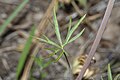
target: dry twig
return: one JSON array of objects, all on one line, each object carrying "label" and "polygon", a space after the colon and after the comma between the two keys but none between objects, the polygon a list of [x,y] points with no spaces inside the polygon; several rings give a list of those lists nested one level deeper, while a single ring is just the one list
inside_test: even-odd
[{"label": "dry twig", "polygon": [[85,63],[80,73],[76,79],[77,80],[82,80],[82,78],[85,72],[89,65],[92,58],[93,57],[98,46],[102,36],[107,24],[109,18],[114,4],[115,0],[109,0],[109,1],[105,14],[99,29],[93,44],[88,56],[86,61],[85,62]]}]

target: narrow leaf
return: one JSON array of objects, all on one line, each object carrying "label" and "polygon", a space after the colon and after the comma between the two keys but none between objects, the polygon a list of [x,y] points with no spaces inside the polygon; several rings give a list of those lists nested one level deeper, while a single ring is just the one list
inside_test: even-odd
[{"label": "narrow leaf", "polygon": [[66,42],[63,44],[66,45],[67,43],[67,39],[68,39],[70,32],[71,27],[72,19],[70,18],[68,29],[68,32],[65,40]]},{"label": "narrow leaf", "polygon": [[54,52],[54,51],[58,49],[59,48],[53,48],[55,47],[51,48],[43,48],[46,50]]},{"label": "narrow leaf", "polygon": [[85,29],[85,27],[81,32],[68,41],[68,43],[70,43],[77,39],[78,38],[82,35]]},{"label": "narrow leaf", "polygon": [[62,44],[62,42],[59,29],[58,22],[56,16],[56,12],[54,7],[54,19],[55,31],[57,38],[60,44],[61,46]]},{"label": "narrow leaf", "polygon": [[59,48],[60,48],[60,46],[51,40],[46,36],[44,34],[44,36],[49,44],[53,45]]},{"label": "narrow leaf", "polygon": [[68,33],[69,35],[70,31],[72,24],[71,26],[72,20],[72,18],[70,18],[68,30]]},{"label": "narrow leaf", "polygon": [[57,47],[60,48],[60,46],[56,44],[56,43],[51,40],[47,38],[47,40],[42,38],[34,37],[35,38],[40,41],[46,43]]},{"label": "narrow leaf", "polygon": [[[19,60],[19,62],[17,68],[17,80],[19,76],[22,71],[22,70],[24,66],[24,64],[26,60],[27,56],[31,46],[33,37],[30,36],[26,42],[24,49]],[[35,29],[35,27],[32,27],[30,34],[30,35],[34,35]]]},{"label": "narrow leaf", "polygon": [[10,23],[18,14],[24,7],[29,1],[30,0],[23,0],[23,1],[15,10],[8,18],[3,24],[3,25],[0,26],[0,35],[4,32],[8,24],[9,26]]},{"label": "narrow leaf", "polygon": [[64,53],[65,52],[61,52],[59,56],[58,57],[54,62],[58,62],[58,61],[62,56]]},{"label": "narrow leaf", "polygon": [[71,27],[73,28],[69,31],[71,32],[69,33],[65,42],[65,44],[67,44],[73,33],[77,28],[81,22],[82,22],[86,15],[86,13],[78,22],[74,27]]},{"label": "narrow leaf", "polygon": [[47,58],[48,58],[54,55],[60,51],[59,49],[57,50],[56,50],[48,55]]},{"label": "narrow leaf", "polygon": [[112,80],[112,75],[111,71],[110,64],[108,64],[108,80]]}]

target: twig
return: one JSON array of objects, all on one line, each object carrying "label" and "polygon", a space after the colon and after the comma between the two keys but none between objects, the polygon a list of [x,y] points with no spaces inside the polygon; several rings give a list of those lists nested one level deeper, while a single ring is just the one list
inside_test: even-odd
[{"label": "twig", "polygon": [[114,4],[115,0],[109,0],[109,1],[105,14],[99,29],[96,37],[93,44],[88,56],[86,61],[85,62],[85,63],[80,73],[76,79],[77,80],[82,80],[82,78],[85,72],[89,65],[92,58],[93,57],[98,46],[102,36],[107,24],[109,18]]}]

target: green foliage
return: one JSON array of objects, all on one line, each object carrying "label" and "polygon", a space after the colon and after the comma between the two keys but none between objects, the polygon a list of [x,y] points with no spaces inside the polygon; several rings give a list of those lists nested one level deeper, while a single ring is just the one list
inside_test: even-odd
[{"label": "green foliage", "polygon": [[23,0],[23,1],[15,10],[8,18],[0,27],[0,35],[4,32],[7,26],[7,25],[11,24],[10,23],[18,14],[24,7],[29,1],[30,0]]},{"label": "green foliage", "polygon": [[[110,64],[108,64],[108,69],[107,67],[108,71],[108,80],[115,80],[120,80],[120,74],[117,74],[114,78],[114,79],[113,78],[111,70]],[[104,80],[102,76],[101,79],[102,80]]]},{"label": "green foliage", "polygon": [[[51,45],[55,47],[53,48],[49,48],[48,51],[49,49],[52,53],[48,56],[50,57],[56,54],[57,53],[59,53],[59,55],[57,59],[53,61],[56,62],[63,56],[61,55],[64,55],[67,61],[68,62],[68,61],[67,56],[66,58],[67,53],[64,49],[64,48],[67,44],[72,42],[81,36],[85,29],[84,29],[78,34],[72,38],[71,37],[74,32],[78,27],[85,17],[86,15],[83,16],[78,22],[78,23],[71,28],[71,25],[72,21],[71,19],[69,23],[68,32],[64,43],[63,41],[62,41],[60,33],[59,28],[58,22],[56,16],[55,7],[54,10],[54,24],[55,26],[54,27],[55,31],[59,44],[58,44],[51,40],[47,37],[44,35],[43,34],[43,38],[39,38],[35,37],[35,38],[44,43],[50,44]],[[70,67],[69,63],[68,63],[69,67]]]},{"label": "green foliage", "polygon": [[60,44],[61,46],[62,44],[62,42],[59,29],[58,22],[56,17],[56,13],[54,8],[54,19],[55,31],[57,37]]},{"label": "green foliage", "polygon": [[112,75],[111,71],[110,64],[108,64],[108,80],[112,80]]},{"label": "green foliage", "polygon": [[[73,38],[70,40],[71,37],[73,33],[78,27],[85,17],[87,15],[84,15],[78,22],[74,27],[73,26],[71,30],[70,27],[71,29],[71,19],[70,21],[70,25],[68,31],[68,32],[64,45],[69,44],[67,43],[71,43],[69,41],[74,41]],[[82,34],[84,30],[84,28],[81,33],[80,31],[80,34]],[[82,35],[80,35],[75,38],[76,39]]]},{"label": "green foliage", "polygon": [[32,27],[30,34],[31,35],[33,35],[31,36],[29,36],[28,40],[27,40],[23,51],[20,58],[17,68],[17,80],[22,70],[27,57],[29,51],[31,46],[33,37],[31,37],[34,35],[35,29],[35,27]]}]

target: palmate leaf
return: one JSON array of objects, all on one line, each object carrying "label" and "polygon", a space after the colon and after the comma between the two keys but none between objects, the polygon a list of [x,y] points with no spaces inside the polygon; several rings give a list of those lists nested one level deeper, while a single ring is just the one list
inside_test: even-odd
[{"label": "palmate leaf", "polygon": [[64,45],[66,45],[71,37],[73,33],[78,27],[81,22],[82,22],[86,15],[86,13],[78,22],[74,27],[73,26],[69,33],[67,37],[66,38]]},{"label": "palmate leaf", "polygon": [[54,7],[54,19],[55,31],[57,38],[60,44],[61,46],[62,44],[62,42],[59,29],[58,22],[56,16],[56,12]]},{"label": "palmate leaf", "polygon": [[68,41],[68,43],[70,43],[77,39],[78,38],[82,35],[85,29],[85,27],[81,32]]},{"label": "palmate leaf", "polygon": [[113,80],[112,78],[111,67],[110,69],[110,64],[108,64],[108,80]]}]

